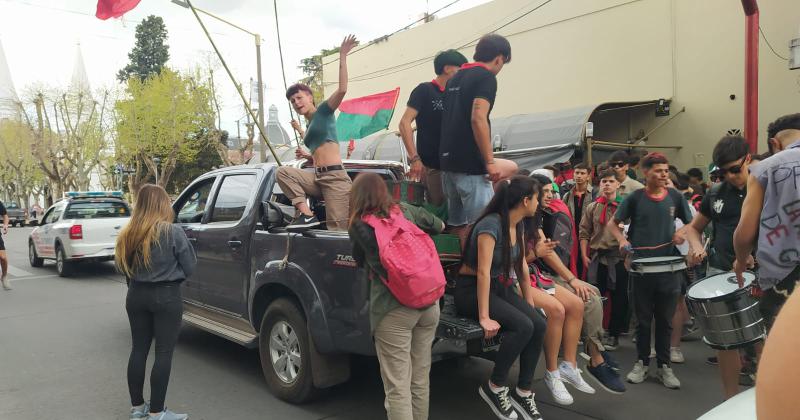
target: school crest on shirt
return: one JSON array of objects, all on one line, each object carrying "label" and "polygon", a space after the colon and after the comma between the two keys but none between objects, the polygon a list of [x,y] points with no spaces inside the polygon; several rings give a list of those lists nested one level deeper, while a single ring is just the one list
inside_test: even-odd
[{"label": "school crest on shirt", "polygon": [[715,213],[720,214],[721,214],[722,211],[724,206],[724,201],[721,199],[717,199],[713,204],[713,209]]},{"label": "school crest on shirt", "polygon": [[432,101],[432,107],[434,111],[442,111],[444,110],[443,99],[435,99],[433,100]]}]

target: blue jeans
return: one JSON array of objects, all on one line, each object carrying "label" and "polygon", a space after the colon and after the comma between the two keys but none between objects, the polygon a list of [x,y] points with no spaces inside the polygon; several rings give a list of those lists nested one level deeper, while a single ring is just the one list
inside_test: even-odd
[{"label": "blue jeans", "polygon": [[461,226],[474,223],[480,216],[493,197],[494,191],[491,183],[485,175],[474,175],[462,173],[442,171],[442,183],[448,206],[448,219],[447,224],[451,226]]}]

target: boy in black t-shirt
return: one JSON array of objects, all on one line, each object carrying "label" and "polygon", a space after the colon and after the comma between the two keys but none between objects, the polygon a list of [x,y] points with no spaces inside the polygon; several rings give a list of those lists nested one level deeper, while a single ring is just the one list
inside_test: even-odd
[{"label": "boy in black t-shirt", "polygon": [[[612,220],[608,222],[607,227],[619,243],[620,251],[625,255],[635,249],[636,258],[671,256],[679,255],[674,244],[682,244],[685,227],[676,233],[674,219],[679,218],[687,225],[692,217],[687,202],[677,190],[666,188],[669,177],[669,163],[661,153],[650,153],[641,160],[647,186],[630,194],[620,205]],[[686,271],[677,272],[631,273],[630,278],[633,290],[633,301],[638,321],[637,328],[637,346],[638,360],[626,378],[632,383],[641,383],[646,378],[649,361],[651,334],[651,322],[655,317],[655,344],[658,366],[658,377],[666,387],[673,389],[680,388],[680,383],[670,367],[670,339],[672,331],[672,322],[681,288],[681,283],[686,281]],[[619,226],[625,220],[630,220],[629,243]]]},{"label": "boy in black t-shirt", "polygon": [[[711,253],[708,257],[709,267],[707,272],[708,276],[732,271],[735,255],[733,240],[733,234],[739,222],[746,193],[746,189],[749,172],[748,168],[751,158],[746,140],[740,136],[725,136],[716,144],[712,155],[714,163],[718,168],[717,174],[725,179],[722,183],[715,185],[704,197],[699,210],[686,232],[690,247],[690,265],[700,264],[706,257],[706,251],[702,243],[701,234],[709,223],[713,223],[710,247]],[[731,398],[739,392],[739,374],[741,370],[741,362],[738,350],[722,350],[717,353],[725,398]]]},{"label": "boy in black t-shirt", "polygon": [[440,160],[443,188],[448,203],[448,225],[456,228],[463,240],[465,226],[476,221],[494,194],[492,183],[516,174],[518,168],[515,163],[494,158],[490,136],[489,115],[494,104],[497,88],[496,76],[511,59],[511,49],[508,40],[496,33],[483,36],[476,46],[474,58],[476,62],[463,65],[461,70],[446,84],[440,147]]},{"label": "boy in black t-shirt", "polygon": [[[424,180],[427,188],[428,200],[432,205],[438,207],[444,203],[444,195],[442,189],[439,155],[442,115],[444,108],[444,91],[447,83],[467,60],[460,52],[452,49],[438,53],[434,59],[434,68],[437,76],[432,81],[420,83],[411,93],[408,100],[406,110],[401,119],[399,129],[408,157],[410,169],[407,175],[413,181]],[[416,120],[416,144],[415,146],[413,130],[411,123]]]}]

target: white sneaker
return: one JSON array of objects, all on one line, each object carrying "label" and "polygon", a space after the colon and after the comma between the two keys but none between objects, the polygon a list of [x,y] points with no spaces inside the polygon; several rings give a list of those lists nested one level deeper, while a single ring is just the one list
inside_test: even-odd
[{"label": "white sneaker", "polygon": [[562,361],[559,366],[559,373],[563,382],[565,382],[571,385],[579,391],[589,394],[593,394],[596,392],[594,388],[587,383],[583,378],[580,370],[565,361]]},{"label": "white sneaker", "polygon": [[544,381],[556,402],[561,405],[570,405],[574,402],[573,398],[564,385],[559,371],[557,370],[553,372],[546,372],[545,374]]},{"label": "white sneaker", "polygon": [[12,288],[10,284],[10,280],[8,280],[7,275],[2,275],[4,276],[0,277],[0,281],[4,290],[12,290]]},{"label": "white sneaker", "polygon": [[670,361],[673,363],[684,363],[685,359],[680,348],[678,347],[671,347],[670,350]]},{"label": "white sneaker", "polygon": [[643,365],[643,361],[638,360],[631,371],[626,378],[628,382],[637,384],[643,382],[647,375],[647,367]]},{"label": "white sneaker", "polygon": [[673,370],[667,365],[662,365],[657,372],[657,376],[660,381],[664,384],[664,386],[670,389],[679,389],[681,385],[679,380],[674,374]]}]

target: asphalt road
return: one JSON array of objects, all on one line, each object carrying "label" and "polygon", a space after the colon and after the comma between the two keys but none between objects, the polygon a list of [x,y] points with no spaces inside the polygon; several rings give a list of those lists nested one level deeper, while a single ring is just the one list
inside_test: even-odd
[{"label": "asphalt road", "polygon": [[[4,238],[8,250],[13,291],[0,291],[0,419],[19,420],[63,419],[127,419],[129,404],[125,374],[130,345],[129,328],[124,310],[125,284],[110,263],[81,266],[72,278],[58,278],[52,262],[39,269],[31,268],[27,260],[27,238],[31,228],[16,228]],[[384,418],[382,387],[376,361],[370,358],[355,358],[353,365],[353,377],[348,383],[332,388],[320,401],[298,407],[278,400],[269,393],[262,378],[258,353],[185,325],[176,349],[167,404],[173,411],[190,413],[190,419],[290,419],[295,420],[348,419],[367,420]],[[537,381],[534,386],[544,419],[694,419],[720,402],[722,396],[716,368],[705,364],[704,359],[712,353],[699,342],[683,343],[687,364],[674,366],[683,384],[682,390],[667,390],[652,378],[641,385],[629,385],[626,395],[618,396],[598,391],[597,395],[587,395],[574,391],[575,403],[567,408],[554,403],[543,382]],[[476,392],[480,382],[488,376],[492,364],[480,359],[463,359],[435,364],[432,370],[431,419],[493,419]],[[633,343],[624,338],[621,349],[614,353],[626,373],[634,359]]]}]

